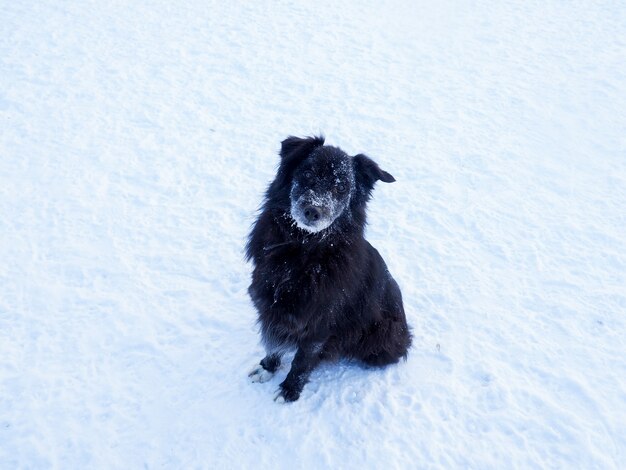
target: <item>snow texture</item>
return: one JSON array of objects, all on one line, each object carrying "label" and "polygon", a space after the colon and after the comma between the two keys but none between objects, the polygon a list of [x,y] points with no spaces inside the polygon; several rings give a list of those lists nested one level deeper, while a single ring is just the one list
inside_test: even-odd
[{"label": "snow texture", "polygon": [[[0,20],[0,468],[118,469],[141,468],[586,468],[624,468],[626,446],[626,9],[623,2],[582,1],[464,2],[361,1],[357,2],[70,1],[2,2]],[[251,267],[242,260],[245,238],[277,163],[279,142],[286,136],[319,133],[352,155],[364,151],[397,178],[397,183],[377,186],[370,208],[368,239],[378,248],[401,287],[415,338],[408,362],[381,370],[368,370],[347,362],[320,366],[296,404],[276,404],[272,398],[287,369],[283,368],[267,383],[251,383],[246,373],[264,356],[247,291]]]}]

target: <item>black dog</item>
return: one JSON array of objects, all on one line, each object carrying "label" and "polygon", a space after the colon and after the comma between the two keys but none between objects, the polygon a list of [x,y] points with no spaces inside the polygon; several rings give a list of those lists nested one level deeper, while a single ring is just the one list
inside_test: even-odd
[{"label": "black dog", "polygon": [[383,366],[407,357],[411,336],[406,320],[400,290],[379,253],[364,238],[366,204],[376,181],[395,182],[394,178],[365,155],[349,156],[339,148],[324,145],[324,137],[299,138],[290,137],[282,142],[280,165],[276,177],[269,187],[261,212],[250,234],[246,249],[247,258],[255,265],[249,293],[258,312],[262,338],[267,354],[250,374],[253,381],[263,382],[269,379],[280,365],[282,354],[291,349],[297,350],[290,370],[275,399],[279,401],[297,400],[312,370],[323,360],[344,357],[358,359],[371,366]]}]

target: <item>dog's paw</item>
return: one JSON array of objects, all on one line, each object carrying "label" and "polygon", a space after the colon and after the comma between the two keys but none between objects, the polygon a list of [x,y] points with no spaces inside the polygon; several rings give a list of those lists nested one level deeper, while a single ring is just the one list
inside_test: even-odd
[{"label": "dog's paw", "polygon": [[281,404],[285,403],[286,402],[281,392],[279,392],[275,395],[274,400],[274,402]]},{"label": "dog's paw", "polygon": [[298,400],[301,392],[300,390],[296,390],[288,387],[285,387],[281,385],[280,389],[279,389],[274,398],[275,403],[283,403],[292,402]]},{"label": "dog's paw", "polygon": [[271,372],[263,368],[263,365],[258,364],[249,372],[248,376],[253,383],[262,383],[266,382],[271,379],[274,374]]}]

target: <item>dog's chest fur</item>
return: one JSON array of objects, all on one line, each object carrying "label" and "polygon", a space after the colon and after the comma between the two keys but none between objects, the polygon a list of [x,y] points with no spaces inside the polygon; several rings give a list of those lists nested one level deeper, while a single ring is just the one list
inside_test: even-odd
[{"label": "dog's chest fur", "polygon": [[269,245],[270,249],[258,264],[252,276],[262,282],[253,282],[250,293],[255,304],[262,306],[259,319],[264,343],[274,348],[291,347],[310,337],[314,337],[321,330],[331,328],[336,322],[335,316],[345,302],[347,293],[342,287],[341,273],[347,273],[349,261],[341,247],[332,242],[314,246],[296,241],[275,247]]}]

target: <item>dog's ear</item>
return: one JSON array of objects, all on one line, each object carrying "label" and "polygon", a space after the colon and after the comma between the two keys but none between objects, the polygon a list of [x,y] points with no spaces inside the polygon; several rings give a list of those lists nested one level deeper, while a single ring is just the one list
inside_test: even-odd
[{"label": "dog's ear", "polygon": [[268,190],[268,198],[273,194],[290,187],[290,182],[294,172],[303,159],[310,155],[314,149],[324,144],[324,136],[301,138],[290,136],[281,143],[280,155],[281,159],[277,172],[276,177]]},{"label": "dog's ear", "polygon": [[280,153],[282,164],[289,163],[298,161],[306,157],[316,148],[323,145],[325,140],[323,136],[317,136],[302,138],[291,136],[282,141]]},{"label": "dog's ear", "polygon": [[393,176],[379,167],[377,163],[365,155],[359,154],[354,157],[354,166],[357,177],[367,188],[372,188],[378,180],[388,183],[391,183],[396,181]]}]

